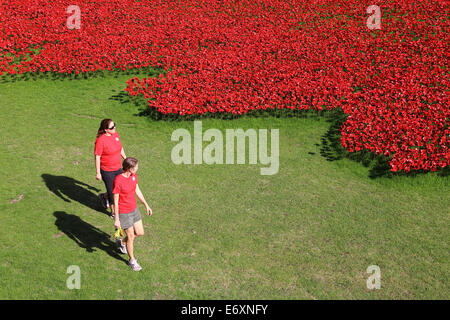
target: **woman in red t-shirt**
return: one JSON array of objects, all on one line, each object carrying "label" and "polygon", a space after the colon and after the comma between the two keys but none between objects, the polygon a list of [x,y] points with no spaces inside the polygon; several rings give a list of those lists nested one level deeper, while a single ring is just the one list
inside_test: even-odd
[{"label": "woman in red t-shirt", "polygon": [[104,181],[107,192],[99,195],[102,205],[106,208],[111,208],[111,217],[114,218],[115,211],[114,207],[112,190],[114,178],[122,172],[122,158],[125,159],[126,157],[124,150],[121,143],[119,135],[116,131],[115,124],[111,119],[105,119],[101,121],[95,144],[95,148],[94,152],[95,156],[96,179]]},{"label": "woman in red t-shirt", "polygon": [[146,208],[146,212],[150,216],[152,211],[139,188],[138,181],[136,173],[138,169],[138,160],[131,157],[125,159],[122,166],[123,172],[116,177],[114,181],[113,193],[114,195],[114,202],[117,214],[115,216],[114,226],[117,230],[120,226],[126,231],[126,237],[119,243],[122,253],[128,253],[130,259],[129,264],[134,271],[138,271],[142,269],[138,263],[134,256],[134,241],[135,237],[144,235],[144,230],[140,213],[135,196],[136,195]]}]

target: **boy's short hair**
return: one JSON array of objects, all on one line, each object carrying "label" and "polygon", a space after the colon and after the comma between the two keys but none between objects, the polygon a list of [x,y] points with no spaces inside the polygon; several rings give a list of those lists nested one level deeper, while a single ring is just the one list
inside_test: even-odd
[{"label": "boy's short hair", "polygon": [[123,162],[122,167],[123,172],[126,172],[132,168],[133,168],[138,164],[138,160],[135,158],[131,157],[127,157]]}]

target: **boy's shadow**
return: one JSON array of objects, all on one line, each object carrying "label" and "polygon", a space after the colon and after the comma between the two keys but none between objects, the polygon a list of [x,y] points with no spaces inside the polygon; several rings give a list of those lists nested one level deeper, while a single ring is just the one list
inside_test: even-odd
[{"label": "boy's shadow", "polygon": [[118,252],[118,249],[115,243],[111,240],[111,236],[81,219],[77,216],[61,211],[57,211],[53,213],[56,218],[55,224],[58,228],[61,231],[71,239],[75,241],[81,248],[85,248],[87,252],[93,252],[97,248],[104,251],[114,258],[127,263],[127,260],[122,257]]},{"label": "boy's shadow", "polygon": [[92,190],[96,192],[100,192],[100,190],[85,183],[66,176],[56,176],[48,174],[42,174],[42,177],[45,183],[49,190],[62,199],[67,202],[76,201],[92,209],[103,213],[109,215],[105,208],[103,208],[97,195],[89,190]]}]

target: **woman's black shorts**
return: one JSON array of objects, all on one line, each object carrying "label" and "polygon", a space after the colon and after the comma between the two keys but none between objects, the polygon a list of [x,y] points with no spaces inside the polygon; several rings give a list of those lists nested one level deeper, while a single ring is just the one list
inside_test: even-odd
[{"label": "woman's black shorts", "polygon": [[114,204],[113,194],[112,193],[113,187],[113,183],[115,179],[118,175],[122,173],[122,169],[120,169],[116,171],[106,171],[100,170],[102,178],[105,184],[110,204]]}]

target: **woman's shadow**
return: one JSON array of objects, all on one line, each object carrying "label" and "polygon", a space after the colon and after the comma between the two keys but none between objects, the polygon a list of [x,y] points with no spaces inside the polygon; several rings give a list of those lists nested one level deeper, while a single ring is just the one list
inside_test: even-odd
[{"label": "woman's shadow", "polygon": [[58,228],[61,231],[71,239],[75,241],[80,247],[86,249],[87,252],[93,252],[97,248],[104,251],[114,258],[127,263],[127,260],[122,257],[118,252],[118,246],[111,240],[111,236],[81,219],[81,218],[75,215],[69,214],[63,211],[57,211],[53,213],[56,218],[55,224]]},{"label": "woman's shadow", "polygon": [[56,195],[66,202],[76,201],[94,210],[98,211],[107,215],[110,215],[103,206],[102,206],[98,197],[96,194],[90,191],[100,192],[100,190],[85,183],[69,177],[65,176],[56,176],[48,174],[42,174],[42,177],[48,189]]}]

